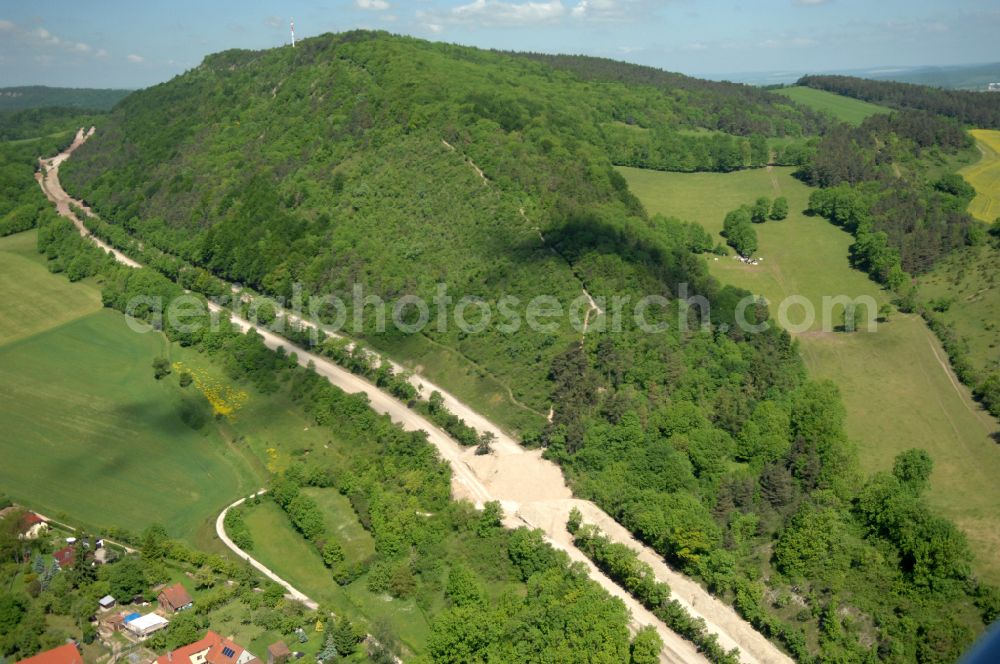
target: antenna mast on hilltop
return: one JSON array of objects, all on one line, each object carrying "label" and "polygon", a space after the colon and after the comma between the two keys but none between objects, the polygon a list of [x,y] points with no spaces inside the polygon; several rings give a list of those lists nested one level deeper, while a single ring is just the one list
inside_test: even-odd
[{"label": "antenna mast on hilltop", "polygon": [[293,17],[290,21],[291,44],[294,49],[295,46],[295,40],[294,25],[294,21]]}]

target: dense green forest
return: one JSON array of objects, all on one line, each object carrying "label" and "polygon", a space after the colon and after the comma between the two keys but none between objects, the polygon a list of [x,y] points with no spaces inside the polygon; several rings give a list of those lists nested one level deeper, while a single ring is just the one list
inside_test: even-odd
[{"label": "dense green forest", "polygon": [[133,91],[121,89],[71,88],[38,86],[0,87],[0,111],[11,111],[57,107],[101,111],[109,110],[122,99]]},{"label": "dense green forest", "polygon": [[[585,289],[595,297],[663,295],[668,303],[646,313],[667,330],[650,335],[627,317],[615,332],[595,322],[583,341],[564,324],[551,331],[424,332],[507,381],[517,396],[540,409],[554,406],[552,422],[522,435],[565,468],[578,495],[592,499],[675,565],[701,580],[800,660],[951,662],[998,612],[1000,597],[970,574],[970,553],[961,531],[930,512],[920,492],[932,465],[919,450],[900,457],[895,472],[862,478],[843,426],[843,407],[834,386],[808,380],[796,346],[783,330],[749,334],[736,325],[737,303],[749,294],[711,280],[701,253],[709,248],[687,223],[648,216],[613,169],[610,141],[626,132],[647,132],[676,142],[671,150],[699,150],[703,142],[747,147],[750,165],[762,157],[760,137],[806,136],[822,126],[815,116],[782,98],[736,86],[694,83],[619,65],[594,68],[359,31],[305,40],[294,50],[220,52],[180,78],[127,97],[64,168],[64,185],[101,213],[105,235],[167,271],[198,270],[285,297],[299,281],[311,296],[337,294],[350,301],[352,283],[384,296],[429,295],[436,282],[492,302],[505,293],[525,298],[546,293],[567,302]],[[960,150],[953,125],[919,115],[901,114],[866,125],[864,136],[831,129],[802,169],[828,192],[839,186],[878,187],[887,155],[909,168],[929,153]],[[440,633],[443,662],[476,658],[463,648],[504,638],[481,606],[453,608],[454,627]],[[939,230],[936,215],[950,213],[964,194],[956,181],[945,180],[918,204],[927,207],[928,243],[965,242]],[[675,297],[681,284],[710,303],[710,311]],[[751,323],[766,323],[767,308],[760,302],[746,312]],[[419,539],[422,527],[396,524],[396,542],[404,531]],[[888,231],[875,229],[872,236],[889,247]],[[903,271],[904,235],[894,265]],[[893,139],[887,152],[870,135]],[[911,254],[917,270],[928,251]],[[368,328],[361,335],[387,344]]]},{"label": "dense green forest", "polygon": [[830,75],[813,75],[800,78],[798,84],[900,109],[921,110],[952,118],[962,123],[983,128],[1000,128],[1000,95],[964,90],[950,90],[911,83],[873,80],[848,76]]}]

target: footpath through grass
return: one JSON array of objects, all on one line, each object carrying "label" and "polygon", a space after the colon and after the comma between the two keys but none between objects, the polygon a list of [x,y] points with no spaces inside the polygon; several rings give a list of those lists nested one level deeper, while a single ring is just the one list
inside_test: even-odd
[{"label": "footpath through grass", "polygon": [[970,132],[975,139],[981,158],[977,163],[962,168],[959,172],[976,190],[976,196],[968,208],[969,212],[978,219],[991,223],[1000,216],[1000,131],[995,130],[975,129]]},{"label": "footpath through grass", "polygon": [[[791,176],[792,168],[763,169],[725,174],[680,174],[621,168],[631,188],[650,211],[700,223],[715,235],[721,230],[724,213],[761,196],[786,195],[791,209],[788,219],[756,225],[763,261],[755,267],[728,257],[708,258],[710,270],[721,281],[748,289],[775,303],[790,295],[803,295],[814,305],[818,319],[810,329],[796,336],[812,376],[832,379],[841,389],[847,410],[847,431],[858,444],[864,471],[890,468],[895,453],[913,447],[925,448],[936,460],[929,497],[933,504],[967,533],[976,557],[977,571],[992,582],[1000,581],[1000,483],[1000,451],[989,435],[998,427],[950,372],[944,350],[920,318],[895,313],[873,333],[824,332],[819,319],[824,295],[870,296],[881,305],[890,297],[864,274],[849,267],[848,250],[853,238],[822,218],[805,216],[810,189]],[[791,322],[801,321],[801,307],[790,309]],[[834,309],[831,323],[841,324],[840,312]]]},{"label": "footpath through grass", "polygon": [[794,86],[775,90],[775,92],[816,110],[831,115],[837,119],[853,125],[860,125],[864,119],[874,114],[891,112],[890,108],[833,93],[804,86]]}]

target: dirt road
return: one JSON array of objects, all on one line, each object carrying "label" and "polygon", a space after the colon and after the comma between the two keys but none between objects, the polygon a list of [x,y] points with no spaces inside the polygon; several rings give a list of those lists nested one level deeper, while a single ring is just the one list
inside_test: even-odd
[{"label": "dirt road", "polygon": [[[508,434],[449,393],[418,375],[410,379],[425,397],[433,390],[440,391],[449,410],[481,432],[492,431],[497,438],[492,455],[476,456],[473,449],[463,448],[438,427],[361,377],[270,332],[258,329],[269,349],[281,347],[296,353],[300,366],[312,364],[316,372],[347,393],[365,392],[374,411],[385,414],[408,431],[422,430],[453,470],[452,489],[456,498],[466,498],[479,505],[494,499],[502,502],[508,527],[527,525],[542,529],[551,543],[587,565],[594,580],[625,603],[633,615],[633,629],[653,624],[664,641],[663,662],[707,662],[691,643],[679,637],[591,563],[574,545],[564,526],[570,509],[577,505],[587,522],[599,525],[609,537],[633,548],[653,567],[657,578],[671,585],[673,595],[692,615],[703,619],[725,649],[739,648],[741,660],[747,664],[784,664],[793,661],[738,616],[732,608],[712,596],[693,581],[667,566],[655,552],[635,541],[627,531],[593,503],[574,499],[559,467],[541,458],[541,452],[525,450]],[[83,135],[82,129],[70,149],[53,158],[41,161],[45,172],[38,178],[43,190],[61,214],[75,223],[80,233],[114,255],[120,263],[138,268],[138,263],[94,238],[71,210],[70,203],[83,207],[63,190],[58,180],[58,167],[92,132]],[[254,328],[247,320],[233,318],[234,324],[244,331]],[[210,303],[215,312],[222,308]]]}]

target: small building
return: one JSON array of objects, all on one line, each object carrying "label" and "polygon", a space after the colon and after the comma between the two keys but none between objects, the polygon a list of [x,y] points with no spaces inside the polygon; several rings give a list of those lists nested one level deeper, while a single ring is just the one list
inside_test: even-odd
[{"label": "small building", "polygon": [[138,614],[133,614],[125,618],[125,628],[139,638],[143,639],[156,632],[166,627],[170,622],[163,617],[155,613],[151,613],[143,616],[138,616]]},{"label": "small building", "polygon": [[194,602],[187,591],[179,582],[160,591],[157,598],[159,604],[162,609],[169,612],[174,613],[191,607]]},{"label": "small building", "polygon": [[115,606],[116,602],[115,598],[111,595],[107,595],[98,600],[101,609],[106,610],[110,609]]},{"label": "small building", "polygon": [[204,638],[163,655],[156,660],[156,664],[261,664],[259,659],[243,647],[213,631],[209,630]]},{"label": "small building", "polygon": [[43,652],[25,659],[19,660],[16,664],[84,664],[84,661],[79,651],[74,643],[68,643],[63,645]]},{"label": "small building", "polygon": [[267,664],[283,664],[288,661],[291,656],[291,652],[285,642],[282,640],[268,646]]},{"label": "small building", "polygon": [[71,568],[75,563],[75,547],[68,545],[54,552],[53,556],[61,569]]},{"label": "small building", "polygon": [[38,514],[28,511],[21,518],[19,538],[22,539],[32,540],[36,539],[45,533],[49,528],[48,523],[43,520]]}]

